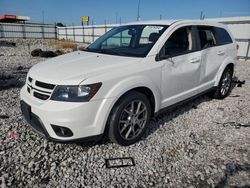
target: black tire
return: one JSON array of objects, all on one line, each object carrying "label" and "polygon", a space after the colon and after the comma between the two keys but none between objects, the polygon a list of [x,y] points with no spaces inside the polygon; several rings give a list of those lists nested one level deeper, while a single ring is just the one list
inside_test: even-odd
[{"label": "black tire", "polygon": [[228,66],[224,71],[221,77],[220,81],[213,94],[213,97],[217,99],[223,99],[229,95],[231,91],[232,82],[233,72]]},{"label": "black tire", "polygon": [[40,49],[34,49],[31,53],[32,56],[34,57],[39,56],[39,54],[43,51]]},{"label": "black tire", "polygon": [[41,52],[40,52],[39,56],[42,57],[54,57],[57,55],[52,51],[43,51]]},{"label": "black tire", "polygon": [[[121,98],[116,104],[113,108],[110,117],[110,121],[108,129],[108,136],[111,141],[120,145],[127,146],[133,144],[139,140],[140,140],[142,136],[145,132],[146,128],[151,117],[151,107],[147,97],[143,94],[138,92],[132,91]],[[130,108],[130,111],[127,109]],[[131,136],[132,133],[132,138]]]}]

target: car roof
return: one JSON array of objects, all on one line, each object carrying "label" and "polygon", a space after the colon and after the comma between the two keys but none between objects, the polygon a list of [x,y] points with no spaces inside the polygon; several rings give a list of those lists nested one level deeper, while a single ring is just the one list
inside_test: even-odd
[{"label": "car roof", "polygon": [[142,25],[146,24],[153,25],[151,24],[156,25],[171,25],[175,23],[178,24],[185,24],[185,23],[197,25],[201,24],[202,25],[208,25],[217,26],[221,26],[225,25],[214,21],[206,20],[145,20],[147,21],[142,21],[132,22],[124,24],[121,25]]},{"label": "car roof", "polygon": [[149,24],[164,25],[170,25],[174,23],[175,22],[180,21],[178,20],[147,20],[143,21],[131,22],[124,25],[136,25],[145,24]]}]

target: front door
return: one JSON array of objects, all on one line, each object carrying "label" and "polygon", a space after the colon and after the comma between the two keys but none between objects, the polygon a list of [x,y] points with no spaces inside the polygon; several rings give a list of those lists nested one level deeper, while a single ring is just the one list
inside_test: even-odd
[{"label": "front door", "polygon": [[196,89],[199,83],[200,78],[201,66],[201,52],[196,50],[197,46],[194,38],[194,34],[193,30],[191,26],[185,26],[187,27],[182,27],[173,32],[173,33],[167,40],[165,44],[160,53],[160,59],[163,59],[164,65],[162,71],[162,108],[169,106],[192,96],[198,93],[197,92]]}]

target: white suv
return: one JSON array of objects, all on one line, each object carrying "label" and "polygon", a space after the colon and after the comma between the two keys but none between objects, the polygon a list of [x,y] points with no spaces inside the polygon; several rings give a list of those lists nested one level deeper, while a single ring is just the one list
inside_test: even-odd
[{"label": "white suv", "polygon": [[214,97],[221,99],[227,96],[230,91],[237,51],[235,41],[225,25],[203,21],[171,21],[160,21],[137,22],[123,25],[111,30],[98,39],[85,50],[75,52],[47,60],[32,67],[28,73],[26,83],[21,92],[21,107],[23,115],[28,124],[36,131],[51,140],[58,141],[73,141],[81,139],[99,139],[105,132],[112,141],[122,145],[130,145],[139,140],[143,134],[151,117],[162,110],[173,106],[205,92],[213,90]]}]

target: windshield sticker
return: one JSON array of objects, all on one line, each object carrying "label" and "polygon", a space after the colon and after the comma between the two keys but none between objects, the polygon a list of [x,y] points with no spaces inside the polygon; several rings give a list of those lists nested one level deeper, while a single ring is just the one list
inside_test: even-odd
[{"label": "windshield sticker", "polygon": [[163,29],[163,26],[147,26],[144,28],[149,29],[159,31]]}]

